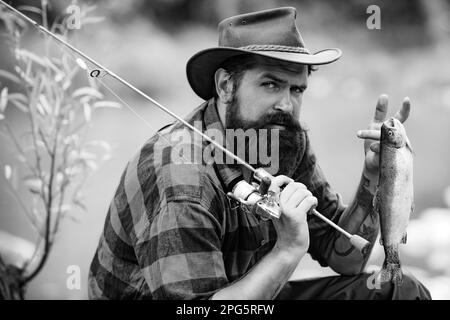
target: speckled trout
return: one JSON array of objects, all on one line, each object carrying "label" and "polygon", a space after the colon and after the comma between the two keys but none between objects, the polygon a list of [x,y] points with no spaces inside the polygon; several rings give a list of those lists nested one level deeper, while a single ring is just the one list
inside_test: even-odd
[{"label": "speckled trout", "polygon": [[390,281],[397,284],[401,284],[403,276],[399,256],[399,243],[405,244],[407,240],[407,235],[406,231],[410,216],[414,209],[413,194],[413,152],[408,138],[407,138],[405,129],[400,121],[395,118],[390,118],[382,124],[381,131],[379,159],[379,177],[378,188],[374,200],[374,210],[379,213],[381,234],[380,243],[384,246],[385,258],[379,277],[381,283]]}]

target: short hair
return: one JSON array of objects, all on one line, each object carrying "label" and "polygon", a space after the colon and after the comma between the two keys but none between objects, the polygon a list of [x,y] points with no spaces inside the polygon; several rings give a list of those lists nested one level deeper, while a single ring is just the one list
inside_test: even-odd
[{"label": "short hair", "polygon": [[[298,64],[287,62],[281,60],[250,54],[243,54],[241,55],[235,56],[227,59],[219,65],[219,68],[223,68],[225,70],[229,73],[231,78],[234,82],[233,93],[236,91],[239,86],[243,76],[246,71],[253,69],[260,65],[267,66],[271,66],[280,67],[288,71],[295,72],[300,72],[300,68],[307,66],[308,70],[308,76],[318,69],[315,66],[311,65]],[[213,93],[215,98],[218,98],[217,92],[214,85]]]}]

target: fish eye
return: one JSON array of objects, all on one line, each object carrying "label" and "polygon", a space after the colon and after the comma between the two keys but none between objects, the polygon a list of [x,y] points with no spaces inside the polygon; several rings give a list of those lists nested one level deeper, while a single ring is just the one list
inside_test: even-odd
[{"label": "fish eye", "polygon": [[389,136],[392,136],[393,134],[392,130],[389,130],[388,133]]}]

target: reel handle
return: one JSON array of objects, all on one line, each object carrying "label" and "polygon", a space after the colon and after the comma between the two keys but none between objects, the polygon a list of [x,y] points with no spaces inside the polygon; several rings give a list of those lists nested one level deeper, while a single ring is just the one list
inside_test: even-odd
[{"label": "reel handle", "polygon": [[271,179],[268,177],[264,177],[261,179],[261,183],[260,183],[258,192],[262,195],[266,195],[268,192],[269,188],[271,184]]}]

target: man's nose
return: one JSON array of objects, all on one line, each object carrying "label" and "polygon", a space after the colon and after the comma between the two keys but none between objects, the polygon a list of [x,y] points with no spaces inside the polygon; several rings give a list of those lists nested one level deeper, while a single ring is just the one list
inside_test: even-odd
[{"label": "man's nose", "polygon": [[278,110],[288,113],[292,114],[293,112],[293,105],[290,92],[286,93],[285,93],[279,102],[275,105],[275,109]]}]

